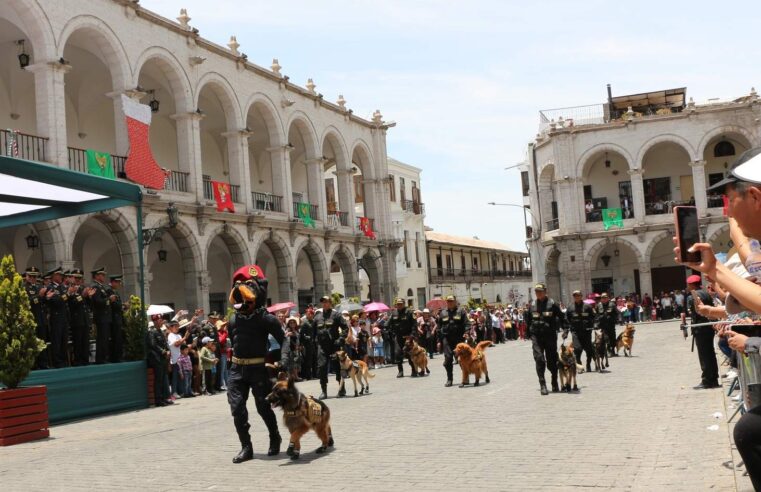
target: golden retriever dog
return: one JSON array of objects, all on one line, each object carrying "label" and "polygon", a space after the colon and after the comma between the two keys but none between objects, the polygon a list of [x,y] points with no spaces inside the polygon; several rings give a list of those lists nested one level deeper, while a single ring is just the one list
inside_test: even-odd
[{"label": "golden retriever dog", "polygon": [[631,356],[632,352],[633,342],[634,337],[635,329],[632,324],[627,324],[625,329],[622,333],[618,335],[616,342],[616,354],[618,354],[621,348],[623,348],[625,356]]},{"label": "golden retriever dog", "polygon": [[300,439],[311,430],[315,431],[323,444],[315,452],[321,454],[334,445],[330,423],[330,412],[326,404],[310,396],[308,397],[298,391],[293,378],[288,376],[285,372],[281,372],[271,392],[265,399],[274,407],[280,407],[283,411],[283,421],[290,433],[289,445],[286,453],[294,460],[299,459],[301,447]]},{"label": "golden retriever dog", "polygon": [[[354,361],[349,357],[345,351],[339,351],[335,353],[341,370],[341,376],[339,388],[339,394],[345,394],[345,380],[350,377],[353,382],[354,388],[354,396],[356,397],[362,394],[369,394],[369,378],[375,378],[374,374],[370,373],[365,362],[360,360]],[[362,390],[358,393],[357,388],[358,382]]]},{"label": "golden retriever dog", "polygon": [[558,363],[558,372],[560,381],[561,391],[565,392],[578,391],[576,378],[577,374],[577,363],[575,358],[574,349],[572,344],[569,345],[561,344]]},{"label": "golden retriever dog", "polygon": [[407,354],[413,366],[413,371],[420,376],[424,376],[431,373],[428,367],[428,357],[425,349],[418,344],[414,337],[406,337],[406,340],[404,349],[404,353]]},{"label": "golden retriever dog", "polygon": [[479,386],[481,376],[485,374],[485,383],[490,382],[486,360],[485,351],[487,347],[492,345],[491,341],[487,340],[479,343],[474,347],[472,347],[466,343],[459,343],[454,350],[454,355],[457,359],[462,372],[462,382],[459,387],[461,388],[470,383],[469,382],[470,373],[475,376],[475,381],[474,386]]}]

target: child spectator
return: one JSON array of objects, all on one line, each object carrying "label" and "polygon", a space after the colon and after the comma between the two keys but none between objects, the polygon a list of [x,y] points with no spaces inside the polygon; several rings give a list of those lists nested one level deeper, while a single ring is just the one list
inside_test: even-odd
[{"label": "child spectator", "polygon": [[194,397],[192,389],[192,379],[193,373],[191,360],[189,354],[189,348],[187,344],[183,343],[180,347],[181,354],[178,359],[181,395],[183,397]]},{"label": "child spectator", "polygon": [[371,341],[373,353],[373,367],[374,369],[382,367],[385,363],[384,339],[381,333],[381,329],[377,326],[372,328],[372,337]]},{"label": "child spectator", "polygon": [[215,352],[215,345],[213,340],[209,337],[203,337],[202,342],[203,346],[199,354],[203,375],[202,392],[207,395],[211,395],[214,394],[214,370],[218,361],[214,354]]}]

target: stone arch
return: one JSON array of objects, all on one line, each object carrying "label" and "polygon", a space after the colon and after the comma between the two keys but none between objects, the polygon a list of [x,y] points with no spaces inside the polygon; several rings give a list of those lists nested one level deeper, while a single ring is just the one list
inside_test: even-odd
[{"label": "stone arch", "polygon": [[311,266],[314,278],[314,290],[315,298],[318,299],[324,295],[328,294],[329,269],[324,252],[314,240],[311,238],[305,238],[294,247],[293,266],[295,272],[299,255],[302,250],[306,253],[308,259]]},{"label": "stone arch", "polygon": [[582,154],[577,162],[577,169],[576,167],[577,176],[582,177],[584,176],[587,166],[593,162],[593,158],[601,153],[608,152],[613,152],[621,155],[627,163],[630,169],[632,168],[634,161],[630,153],[625,149],[619,145],[612,143],[600,143],[588,149]]},{"label": "stone arch", "polygon": [[[382,284],[382,264],[379,250],[376,248],[366,247],[360,249],[356,255],[359,265],[364,269],[368,276],[370,285],[370,296],[372,301],[380,301],[383,299]],[[393,296],[394,292],[388,295]]]},{"label": "stone arch", "polygon": [[56,52],[56,41],[50,24],[45,13],[40,7],[37,1],[31,0],[10,0],[4,3],[4,7],[16,13],[23,25],[17,27],[29,37],[35,59],[31,60],[35,63],[57,59]]},{"label": "stone arch", "polygon": [[329,142],[336,154],[336,165],[338,170],[347,170],[351,168],[351,161],[348,155],[345,142],[339,131],[334,126],[328,126],[320,138],[321,148],[325,147],[326,142]]},{"label": "stone arch", "polygon": [[594,265],[596,264],[597,256],[608,246],[616,244],[622,244],[630,249],[634,254],[639,264],[644,264],[645,257],[639,248],[633,243],[627,239],[616,237],[613,240],[601,239],[595,243],[592,247],[588,249],[585,260],[585,265],[591,265],[590,268],[594,269]]},{"label": "stone arch", "polygon": [[194,105],[198,108],[199,100],[204,88],[208,87],[219,100],[225,115],[226,126],[229,131],[237,130],[244,126],[241,122],[240,105],[235,91],[229,81],[223,76],[216,72],[208,72],[201,77],[196,85],[195,92],[193,96]]},{"label": "stone arch", "polygon": [[545,281],[548,291],[548,295],[558,301],[560,301],[563,297],[560,264],[560,257],[561,253],[554,245],[547,255],[545,261]]},{"label": "stone arch", "polygon": [[247,244],[245,239],[236,228],[228,224],[220,224],[208,233],[208,240],[205,246],[204,262],[208,263],[209,252],[213,241],[216,237],[220,237],[227,247],[232,257],[234,265],[232,271],[245,265],[252,263]]},{"label": "stone arch", "polygon": [[670,238],[673,236],[673,232],[667,230],[665,231],[661,231],[654,236],[649,242],[648,246],[644,255],[644,260],[649,266],[652,262],[652,255],[653,251],[660,241],[661,241],[665,238]]},{"label": "stone arch", "polygon": [[[203,299],[200,299],[200,284],[206,280],[202,275],[205,270],[203,262],[204,259],[201,248],[193,231],[181,218],[175,227],[172,228],[168,227],[168,218],[164,218],[154,227],[165,227],[165,234],[169,235],[175,242],[180,252],[183,269],[186,307],[191,308],[203,306]],[[146,255],[149,248],[145,248]]]},{"label": "stone arch", "polygon": [[349,247],[343,243],[339,243],[331,247],[327,255],[330,265],[334,258],[340,267],[343,278],[344,288],[346,297],[360,297],[361,293],[361,287],[359,284],[359,276],[357,270],[357,260]]},{"label": "stone arch", "polygon": [[304,141],[306,155],[305,157],[307,160],[321,158],[321,151],[317,139],[317,133],[311,119],[303,112],[297,110],[290,118],[286,126],[286,138],[290,139],[290,135],[291,129],[294,125]]},{"label": "stone arch", "polygon": [[250,112],[253,108],[257,108],[263,116],[268,133],[270,142],[273,147],[278,146],[285,145],[287,142],[281,119],[275,105],[269,97],[262,93],[254,93],[246,104],[243,116],[247,119]]},{"label": "stone arch", "polygon": [[104,62],[109,69],[113,87],[118,90],[127,89],[132,78],[127,53],[120,39],[106,23],[93,15],[80,15],[69,20],[62,31],[57,44],[58,48],[56,58],[63,57],[64,50],[71,36],[78,32],[82,32],[96,44],[105,58]]},{"label": "stone arch", "polygon": [[552,186],[556,170],[554,163],[546,163],[539,169],[539,176],[537,184],[538,188],[549,188]]},{"label": "stone arch", "polygon": [[169,82],[172,91],[177,113],[185,112],[194,110],[193,105],[194,100],[192,87],[188,76],[181,63],[177,59],[174,54],[165,48],[157,46],[153,46],[145,50],[141,53],[136,61],[132,86],[137,86],[141,72],[144,67],[148,62],[157,61],[158,66],[161,71]]},{"label": "stone arch", "polygon": [[351,153],[351,159],[353,160],[356,154],[359,158],[357,164],[360,168],[363,175],[367,177],[367,179],[374,179],[377,175],[375,168],[372,153],[367,143],[363,139],[358,139],[353,143]]},{"label": "stone arch", "polygon": [[711,141],[714,138],[721,135],[728,134],[740,135],[746,139],[749,149],[755,145],[756,140],[751,132],[743,127],[738,125],[722,125],[711,130],[704,134],[697,147],[697,154],[701,159],[704,154],[707,146]]},{"label": "stone arch", "polygon": [[[267,231],[263,231],[255,237],[251,250],[251,256],[256,263],[262,245],[265,245],[272,255],[277,270],[278,286],[280,299],[277,301],[295,300],[295,296],[293,290],[293,280],[295,271],[291,268],[295,263],[289,247],[285,239],[279,234],[272,230]],[[266,271],[263,273],[269,278],[272,276]]]},{"label": "stone arch", "polygon": [[636,169],[642,169],[644,157],[651,148],[661,143],[666,143],[666,142],[675,144],[682,148],[688,155],[692,161],[700,159],[699,154],[696,154],[695,149],[690,142],[683,137],[675,134],[661,134],[652,138],[643,144],[639,149],[636,161]]},{"label": "stone arch", "polygon": [[59,220],[52,220],[50,221],[38,222],[30,225],[35,229],[40,239],[40,245],[42,252],[43,270],[48,270],[53,268],[66,253],[67,241],[65,241],[63,231]]},{"label": "stone arch", "polygon": [[729,223],[725,223],[718,228],[706,239],[709,244],[714,244],[722,234],[729,232],[730,227]]}]

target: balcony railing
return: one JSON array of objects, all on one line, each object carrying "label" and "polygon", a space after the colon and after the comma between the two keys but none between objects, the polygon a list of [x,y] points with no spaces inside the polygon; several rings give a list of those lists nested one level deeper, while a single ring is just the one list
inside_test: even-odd
[{"label": "balcony railing", "polygon": [[546,229],[549,233],[549,231],[553,231],[559,229],[559,219],[556,218],[546,222]]},{"label": "balcony railing", "polygon": [[441,281],[446,281],[465,282],[489,279],[506,279],[520,277],[532,277],[532,270],[490,270],[468,269],[457,269],[433,268],[431,270],[432,282]]},{"label": "balcony railing", "polygon": [[[88,173],[87,150],[73,147],[68,147],[68,160],[70,169],[84,173]],[[126,179],[125,167],[126,157],[124,156],[111,155],[112,160],[112,164],[114,168],[114,173],[117,178]]]},{"label": "balcony railing", "polygon": [[[203,182],[204,198],[207,200],[215,200],[214,196],[212,182],[210,179],[203,178]],[[240,189],[239,185],[235,185],[229,184],[232,201],[235,203],[240,203]]]},{"label": "balcony railing", "polygon": [[252,197],[255,210],[259,210],[277,212],[282,212],[282,197],[280,196],[267,193],[252,192]]},{"label": "balcony railing", "polygon": [[411,200],[402,200],[401,204],[404,211],[413,213],[417,215],[424,214],[424,205],[422,202],[418,202]]},{"label": "balcony railing", "polygon": [[181,192],[188,192],[187,184],[189,177],[189,173],[185,172],[170,170],[170,173],[167,177],[165,183],[165,190]]},{"label": "balcony railing", "polygon": [[328,219],[331,225],[349,227],[349,217],[348,212],[334,211],[330,211],[328,214]]},{"label": "balcony railing", "polygon": [[655,200],[645,202],[646,215],[656,215],[673,213],[673,208],[676,206],[681,206],[686,205],[695,206],[694,201],[684,201],[662,200]]},{"label": "balcony railing", "polygon": [[[319,220],[318,214],[319,210],[318,205],[308,204],[310,209],[310,217],[314,220]],[[293,215],[295,218],[299,218],[299,206],[302,202],[293,201]]]},{"label": "balcony railing", "polygon": [[7,130],[0,130],[0,155],[11,156],[34,161],[45,161],[47,154],[47,138],[16,132],[15,137],[17,151],[9,151],[9,142],[11,139],[11,132]]}]

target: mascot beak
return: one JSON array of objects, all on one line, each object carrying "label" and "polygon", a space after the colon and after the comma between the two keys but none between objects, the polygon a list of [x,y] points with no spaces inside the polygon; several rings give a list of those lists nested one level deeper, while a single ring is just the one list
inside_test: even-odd
[{"label": "mascot beak", "polygon": [[234,286],[230,293],[229,300],[232,305],[234,305],[235,309],[239,309],[246,303],[255,303],[256,299],[256,295],[253,290],[248,286],[244,284],[241,284]]}]

